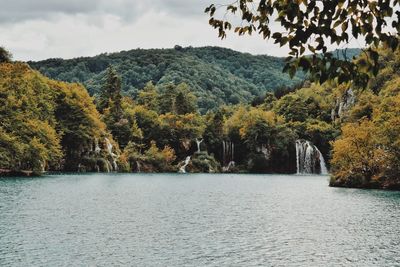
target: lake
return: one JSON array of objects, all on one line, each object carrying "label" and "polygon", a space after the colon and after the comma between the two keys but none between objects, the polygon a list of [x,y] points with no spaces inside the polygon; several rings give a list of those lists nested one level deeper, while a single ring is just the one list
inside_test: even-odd
[{"label": "lake", "polygon": [[45,176],[40,178],[0,178],[0,266],[346,266],[400,266],[400,192],[335,188],[328,187],[328,176],[301,176],[229,174],[147,174],[66,174]]}]

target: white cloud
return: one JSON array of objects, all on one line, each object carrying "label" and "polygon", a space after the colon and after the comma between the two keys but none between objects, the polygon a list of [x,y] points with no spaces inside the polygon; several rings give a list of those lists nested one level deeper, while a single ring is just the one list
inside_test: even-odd
[{"label": "white cloud", "polygon": [[[205,7],[214,0],[161,0],[149,1],[127,0],[82,0],[61,1],[57,0],[16,0],[12,1],[0,0],[2,7],[0,11],[0,45],[3,45],[13,53],[16,60],[38,60],[53,57],[71,58],[81,56],[91,56],[105,52],[113,52],[138,48],[170,48],[177,44],[184,46],[221,46],[255,54],[268,54],[276,56],[286,56],[287,49],[283,49],[264,40],[256,34],[251,37],[239,37],[231,32],[226,40],[220,40],[217,36],[217,32],[208,25],[208,16],[203,13]],[[4,5],[1,1],[7,1]]]}]

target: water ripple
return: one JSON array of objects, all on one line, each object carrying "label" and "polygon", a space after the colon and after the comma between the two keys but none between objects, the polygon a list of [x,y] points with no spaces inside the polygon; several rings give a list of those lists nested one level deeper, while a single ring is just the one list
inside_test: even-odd
[{"label": "water ripple", "polygon": [[249,175],[108,175],[97,174],[52,176],[35,179],[0,179],[0,266],[350,266],[400,266],[400,193],[371,190],[337,189],[328,187],[326,177]]}]

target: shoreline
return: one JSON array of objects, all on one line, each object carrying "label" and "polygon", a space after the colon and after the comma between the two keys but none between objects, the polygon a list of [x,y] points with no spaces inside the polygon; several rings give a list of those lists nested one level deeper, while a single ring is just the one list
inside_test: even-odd
[{"label": "shoreline", "polygon": [[38,177],[41,176],[36,174],[32,171],[28,171],[22,170],[18,171],[6,169],[0,169],[0,177],[16,177],[20,176],[27,177]]}]

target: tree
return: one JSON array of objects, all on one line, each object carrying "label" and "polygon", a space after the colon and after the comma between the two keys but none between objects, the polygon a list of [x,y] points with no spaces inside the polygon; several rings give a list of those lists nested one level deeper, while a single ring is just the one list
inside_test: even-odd
[{"label": "tree", "polygon": [[207,47],[203,48],[186,48],[181,52],[171,49],[138,49],[110,55],[103,54],[90,58],[80,58],[67,60],[53,59],[37,62],[29,62],[29,64],[47,76],[59,80],[74,82],[78,81],[86,87],[91,95],[100,95],[104,82],[103,75],[108,66],[112,65],[117,70],[122,80],[122,94],[136,98],[138,103],[144,90],[137,90],[147,87],[147,82],[152,81],[160,92],[170,83],[178,84],[184,82],[188,84],[191,90],[198,98],[198,103],[201,113],[205,114],[208,110],[217,109],[219,105],[224,104],[242,102],[248,102],[256,96],[272,90],[279,86],[291,86],[303,80],[304,74],[300,72],[291,80],[289,75],[282,75],[281,71],[285,64],[284,59],[260,55],[252,55],[218,47]]},{"label": "tree", "polygon": [[192,93],[191,93],[188,85],[184,83],[177,85],[177,90],[178,92],[176,96],[175,102],[176,112],[177,114],[182,115],[190,113],[196,113],[197,111],[197,100],[196,96]]},{"label": "tree", "polygon": [[177,92],[176,87],[174,84],[170,83],[161,90],[159,97],[159,110],[161,114],[170,113],[174,113],[175,109],[176,111],[176,105],[175,107],[176,102],[176,98]]},{"label": "tree", "polygon": [[140,90],[137,100],[138,104],[142,105],[149,109],[156,111],[158,110],[159,101],[158,100],[159,95],[157,91],[157,89],[152,82],[148,82],[141,92]]},{"label": "tree", "polygon": [[171,113],[175,114],[182,115],[190,113],[197,113],[197,99],[195,95],[191,93],[189,87],[186,83],[182,83],[176,86],[172,83],[163,88],[159,96],[159,109],[161,114]]},{"label": "tree", "polygon": [[12,56],[12,54],[7,50],[3,47],[0,47],[0,63],[7,63],[11,62]]},{"label": "tree", "polygon": [[131,132],[129,121],[127,120],[122,107],[121,80],[114,68],[111,65],[107,70],[104,84],[99,98],[97,107],[102,114],[107,127],[118,142],[122,148],[128,144]]},{"label": "tree", "polygon": [[273,93],[269,92],[268,91],[265,95],[262,105],[262,107],[264,110],[268,110],[272,109],[273,105],[273,104],[277,99]]},{"label": "tree", "polygon": [[97,107],[100,112],[101,112],[105,111],[103,110],[110,107],[110,102],[112,101],[114,105],[115,110],[118,112],[122,111],[121,110],[121,102],[122,98],[121,93],[121,79],[117,74],[115,70],[111,65],[107,70],[104,84],[102,90],[98,99]]},{"label": "tree", "polygon": [[334,172],[331,181],[333,184],[338,182],[346,184],[350,186],[364,186],[373,180],[377,180],[384,169],[388,167],[388,153],[380,145],[379,135],[375,134],[378,130],[374,123],[368,120],[363,120],[359,123],[354,123],[346,124],[342,129],[342,136],[333,143],[333,151],[332,164]]},{"label": "tree", "polygon": [[209,152],[213,153],[216,157],[217,158],[222,161],[222,156],[221,145],[224,138],[224,133],[223,129],[224,125],[224,115],[221,109],[220,109],[214,114],[206,114],[211,117],[206,121],[206,126],[203,137],[208,147]]},{"label": "tree", "polygon": [[[234,31],[240,35],[249,34],[257,32],[265,39],[272,39],[281,46],[288,46],[290,52],[284,70],[293,76],[299,67],[310,74],[321,83],[329,79],[337,78],[339,83],[353,81],[359,85],[366,86],[369,79],[372,74],[376,75],[379,69],[377,47],[382,46],[389,47],[394,50],[398,47],[399,43],[398,37],[400,28],[400,1],[394,0],[379,1],[359,0],[335,0],[329,1],[307,0],[286,1],[282,0],[261,0],[256,3],[252,0],[237,0],[232,4],[226,5],[226,12],[218,12],[221,6],[213,4],[204,10],[210,15],[209,24],[219,31],[219,37],[226,38],[226,32],[234,27]],[[344,51],[341,59],[328,52],[328,43],[340,45],[348,43],[351,38],[363,38],[369,47],[364,50],[365,57],[362,63],[350,61]],[[242,21],[235,27],[230,21],[228,14],[236,14],[239,13]],[[280,26],[279,30],[272,29],[272,24],[275,20]],[[307,56],[306,52],[311,52],[313,56]]]},{"label": "tree", "polygon": [[203,118],[197,113],[191,113],[180,115],[170,113],[159,115],[159,117],[161,124],[161,129],[157,133],[156,139],[158,144],[162,146],[169,145],[174,149],[177,155],[181,158],[190,149],[190,145],[192,141],[203,136],[205,124],[204,125]]},{"label": "tree", "polygon": [[93,98],[89,96],[85,88],[78,84],[70,84],[51,80],[43,76],[39,72],[32,70],[26,63],[0,64],[0,112],[1,116],[0,137],[0,167],[13,171],[24,170],[33,171],[38,174],[43,170],[58,170],[77,171],[79,164],[84,164],[84,159],[92,153],[94,140],[102,137],[106,131],[104,123],[100,121],[100,116],[93,102]]}]

